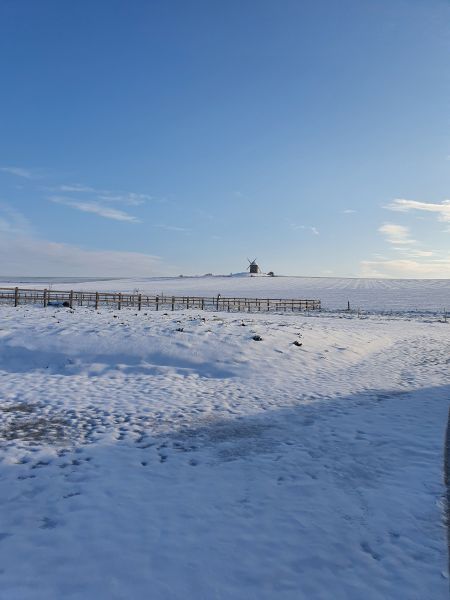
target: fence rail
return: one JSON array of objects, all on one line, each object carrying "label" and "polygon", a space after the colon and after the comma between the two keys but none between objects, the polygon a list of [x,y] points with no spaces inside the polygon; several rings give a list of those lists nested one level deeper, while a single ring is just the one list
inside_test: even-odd
[{"label": "fence rail", "polygon": [[314,310],[320,310],[321,306],[320,300],[301,299],[248,298],[215,296],[211,297],[191,296],[150,295],[138,293],[72,291],[61,291],[50,289],[28,289],[15,287],[17,288],[0,288],[0,304],[12,304],[16,306],[24,304],[40,304],[44,306],[51,306],[60,305],[72,308],[79,306],[89,306],[97,309],[103,306],[107,306],[119,309],[126,307],[132,307],[138,310],[170,310],[189,309],[212,310],[234,312],[288,312],[294,312]]}]

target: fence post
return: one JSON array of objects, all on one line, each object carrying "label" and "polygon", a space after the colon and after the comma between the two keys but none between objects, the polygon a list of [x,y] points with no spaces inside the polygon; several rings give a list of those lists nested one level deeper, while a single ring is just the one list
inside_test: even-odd
[{"label": "fence post", "polygon": [[156,306],[156,311],[159,311],[159,296],[156,296],[156,302],[155,300]]},{"label": "fence post", "polygon": [[121,310],[122,296],[122,295],[120,292],[118,295],[118,310]]},{"label": "fence post", "polygon": [[99,294],[100,293],[96,292],[95,297],[95,309],[98,310],[99,300]]},{"label": "fence post", "polygon": [[216,304],[216,308],[218,312],[219,309],[219,304],[220,294],[218,294]]},{"label": "fence post", "polygon": [[202,297],[201,300],[201,309],[204,310],[204,297]]},{"label": "fence post", "polygon": [[175,299],[173,295],[171,300],[172,300],[171,308],[173,312],[174,311]]},{"label": "fence post", "polygon": [[19,288],[17,287],[15,288],[14,301],[14,306],[17,307],[19,303]]},{"label": "fence post", "polygon": [[47,289],[44,289],[43,294],[43,304],[45,308],[47,305]]},{"label": "fence post", "polygon": [[186,299],[186,308],[189,309],[189,295]]},{"label": "fence post", "polygon": [[73,306],[73,294],[74,294],[73,290],[71,290],[69,296],[69,306],[72,310]]}]

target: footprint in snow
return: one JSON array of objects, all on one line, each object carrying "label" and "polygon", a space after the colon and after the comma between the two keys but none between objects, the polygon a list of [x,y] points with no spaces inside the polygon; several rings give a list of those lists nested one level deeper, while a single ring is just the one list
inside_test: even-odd
[{"label": "footprint in snow", "polygon": [[51,463],[51,461],[39,461],[30,467],[32,468],[30,469],[35,469],[50,465]]},{"label": "footprint in snow", "polygon": [[54,529],[58,526],[58,522],[48,517],[44,517],[42,520],[42,524],[40,525],[40,529]]},{"label": "footprint in snow", "polygon": [[373,550],[367,542],[362,542],[360,545],[362,550],[367,554],[368,554],[375,560],[379,561],[381,558],[381,556]]},{"label": "footprint in snow", "polygon": [[81,493],[79,492],[72,492],[63,496],[64,499],[66,499],[74,497],[81,495]]}]

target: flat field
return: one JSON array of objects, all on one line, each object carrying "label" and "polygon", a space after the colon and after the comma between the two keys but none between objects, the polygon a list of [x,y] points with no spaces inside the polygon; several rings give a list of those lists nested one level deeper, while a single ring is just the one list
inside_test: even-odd
[{"label": "flat field", "polygon": [[232,314],[190,311],[172,313],[1,306],[0,313],[0,585],[2,597],[13,600],[85,599],[222,600],[328,600],[443,599],[448,597],[447,551],[443,474],[444,440],[450,396],[450,325],[438,316],[324,315]]},{"label": "flat field", "polygon": [[12,281],[2,277],[0,286],[38,287],[43,288],[50,286],[54,289],[123,292],[131,293],[135,291],[151,294],[203,296],[234,296],[239,297],[320,299],[325,310],[345,309],[349,300],[352,309],[367,311],[403,312],[410,311],[443,313],[446,309],[450,313],[450,279],[421,280],[389,279],[301,277],[283,277],[251,276],[242,274],[232,276],[174,277],[159,277],[119,279],[83,280],[68,281],[62,278],[16,279]]}]

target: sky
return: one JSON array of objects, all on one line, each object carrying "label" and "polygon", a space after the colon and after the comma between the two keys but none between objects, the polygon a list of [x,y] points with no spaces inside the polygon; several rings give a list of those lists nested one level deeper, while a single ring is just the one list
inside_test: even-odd
[{"label": "sky", "polygon": [[141,276],[240,272],[256,257],[263,270],[286,275],[446,278],[450,277],[450,72],[450,3],[446,0],[172,0],[0,0],[0,276]]}]

